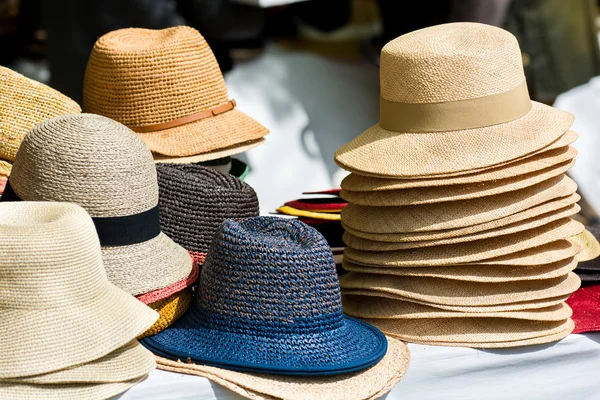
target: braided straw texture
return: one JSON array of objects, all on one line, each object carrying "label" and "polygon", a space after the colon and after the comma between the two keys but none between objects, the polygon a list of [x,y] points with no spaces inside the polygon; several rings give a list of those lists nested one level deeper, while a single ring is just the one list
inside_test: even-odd
[{"label": "braided straw texture", "polygon": [[183,290],[148,306],[159,313],[159,318],[152,327],[142,334],[139,338],[151,336],[163,331],[181,317],[189,308],[192,302],[193,294],[191,288],[187,288]]},{"label": "braided straw texture", "polygon": [[12,163],[10,163],[6,161],[0,159],[0,178],[7,178],[10,174],[12,167]]},{"label": "braided straw texture", "polygon": [[200,266],[198,258],[191,254],[192,262],[192,270],[189,276],[182,280],[168,287],[162,288],[137,296],[136,297],[137,299],[145,304],[151,304],[167,298],[187,288],[195,285],[199,276]]},{"label": "braided straw texture", "polygon": [[0,379],[20,377],[47,373],[96,360],[127,344],[151,326],[158,317],[157,313],[109,283],[103,266],[98,238],[92,220],[82,208],[73,204],[41,202],[0,203],[0,308],[2,316],[0,331]]},{"label": "braided straw texture", "polygon": [[142,341],[145,346],[176,357],[190,357],[194,362],[218,366],[225,365],[230,369],[244,368],[255,371],[275,371],[291,375],[304,374],[315,375],[348,372],[369,367],[380,360],[385,353],[385,340],[379,331],[356,320],[345,318],[342,311],[339,285],[331,251],[326,241],[317,231],[298,221],[271,217],[256,217],[237,222],[227,219],[218,230],[201,272],[197,300],[191,310],[170,328],[157,335]]},{"label": "braided straw texture", "polygon": [[[24,139],[11,174],[11,185],[18,196],[27,201],[64,201],[78,204],[85,208],[92,217],[116,217],[133,215],[150,209],[158,205],[158,188],[154,163],[151,153],[138,136],[121,124],[101,116],[89,114],[78,114],[54,118],[35,126]],[[104,263],[110,280],[129,294],[138,295],[169,286],[186,278],[192,270],[192,262],[186,251],[163,234],[148,241],[128,246],[103,247]]]},{"label": "braided straw texture", "polygon": [[[86,70],[83,94],[84,111],[106,116],[129,126],[142,126],[168,122],[219,106],[230,100],[223,77],[213,53],[200,33],[193,28],[180,26],[161,30],[155,30],[134,28],[116,30],[101,37],[94,45]],[[160,131],[141,134],[152,151],[168,156],[189,156],[213,151],[261,138],[269,132],[265,128],[236,109],[219,115],[181,126]]]},{"label": "braided straw texture", "polygon": [[252,187],[233,176],[200,165],[178,164],[156,164],[159,188],[159,200],[162,230],[176,242],[188,250],[199,253],[206,253],[220,224],[228,218],[237,219],[259,216],[259,203],[256,193]]},{"label": "braided straw texture", "polygon": [[45,85],[17,73],[7,68],[0,67],[0,160],[14,161],[21,142],[28,131],[36,124],[45,120],[61,115],[78,113],[82,111],[77,103],[59,92]]},{"label": "braided straw texture", "polygon": [[205,377],[229,389],[246,398],[254,400],[311,400],[315,399],[326,400],[344,400],[348,399],[363,400],[372,400],[379,399],[396,386],[408,369],[410,355],[409,350],[404,342],[387,337],[388,350],[384,358],[378,363],[365,371],[354,373],[329,377],[294,377],[275,375],[242,373],[218,368],[169,360],[161,357],[157,357],[158,368],[167,371]]},{"label": "braided straw texture", "polygon": [[575,256],[580,252],[580,247],[575,243],[570,240],[560,240],[506,255],[484,260],[468,263],[469,264],[494,265],[527,266],[554,263],[558,261],[567,259]]},{"label": "braided straw texture", "polygon": [[[594,233],[586,229],[581,233],[570,238],[575,242],[581,246],[581,250],[577,257],[578,262],[584,262],[592,260],[597,258],[600,254],[600,244],[597,239]],[[598,231],[597,227],[595,231]]]}]

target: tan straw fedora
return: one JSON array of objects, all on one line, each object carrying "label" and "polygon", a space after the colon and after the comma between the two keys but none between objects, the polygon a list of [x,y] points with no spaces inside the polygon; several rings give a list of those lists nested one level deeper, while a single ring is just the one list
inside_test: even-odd
[{"label": "tan straw fedora", "polygon": [[237,109],[235,101],[229,98],[223,77],[212,51],[200,33],[193,28],[180,26],[161,30],[155,30],[134,28],[117,30],[102,36],[94,45],[85,74],[83,104],[84,111],[109,117],[126,125],[139,134],[154,153],[160,155],[160,162],[177,162],[179,157],[186,157],[184,162],[203,161],[240,153],[260,143],[269,130]]},{"label": "tan straw fedora", "polygon": [[158,188],[155,165],[149,150],[135,133],[117,122],[101,116],[89,114],[76,114],[52,119],[35,126],[25,137],[16,160],[8,183],[12,191],[12,196],[4,194],[1,201],[19,199],[27,201],[64,201],[76,203],[85,208],[94,220],[100,239],[105,267],[110,281],[132,295],[139,295],[161,288],[170,286],[186,278],[192,271],[192,261],[188,252],[161,232],[158,207]]},{"label": "tan straw fedora", "polygon": [[380,122],[338,150],[334,158],[340,166],[380,176],[415,177],[453,173],[492,166],[530,154],[549,145],[567,131],[573,121],[573,115],[530,100],[523,70],[521,54],[516,38],[505,30],[488,25],[473,23],[453,23],[435,26],[411,32],[390,42],[382,49],[380,68],[381,93],[380,108]]},{"label": "tan straw fedora", "polygon": [[[0,330],[0,380],[49,373],[97,360],[125,346],[151,326],[158,317],[157,313],[109,282],[103,264],[99,241],[93,222],[85,210],[74,204],[46,202],[16,202],[0,204],[0,294],[0,307],[2,311],[2,326]],[[119,365],[126,363],[135,370],[131,363],[139,360],[134,350],[119,359]],[[2,386],[0,398],[7,398],[1,393],[10,393],[10,388]]]},{"label": "tan straw fedora", "polygon": [[342,210],[341,217],[345,226],[365,232],[378,233],[407,233],[436,231],[450,229],[454,229],[476,225],[504,218],[516,213],[521,212],[549,201],[572,195],[577,190],[577,185],[569,178],[563,175],[524,189],[479,199],[465,200],[423,205],[392,207],[361,206],[350,203]]},{"label": "tan straw fedora", "polygon": [[379,399],[396,386],[408,369],[410,355],[409,350],[405,343],[388,337],[388,350],[383,359],[372,367],[364,371],[342,375],[319,377],[301,377],[248,373],[233,371],[207,366],[188,363],[184,360],[174,361],[157,356],[157,364],[159,369],[179,373],[201,376],[209,379],[229,389],[246,398],[257,400],[304,400],[308,399],[331,400],[344,400],[352,398],[358,400]]},{"label": "tan straw fedora", "polygon": [[59,92],[45,85],[30,79],[7,68],[0,66],[0,175],[10,175],[10,163],[14,162],[17,151],[26,133],[36,124],[47,119],[66,114],[78,113],[82,111],[77,103]]}]

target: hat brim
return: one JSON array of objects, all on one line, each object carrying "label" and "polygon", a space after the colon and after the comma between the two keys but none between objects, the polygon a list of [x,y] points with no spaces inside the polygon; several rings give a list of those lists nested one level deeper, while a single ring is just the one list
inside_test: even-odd
[{"label": "hat brim", "polygon": [[230,156],[239,154],[250,150],[262,144],[267,140],[263,139],[259,139],[251,142],[247,142],[227,148],[218,150],[212,152],[189,156],[185,156],[179,157],[162,155],[157,153],[153,153],[153,157],[156,163],[194,163],[208,161]]},{"label": "hat brim", "polygon": [[0,177],[9,177],[10,173],[12,169],[12,163],[9,162],[4,160],[0,160]]},{"label": "hat brim", "polygon": [[[211,117],[172,128],[163,130],[138,134],[151,150],[151,152],[171,157],[185,157],[210,153],[240,145],[262,138],[270,132],[264,126],[237,109],[233,110]],[[216,158],[225,157],[222,155]]]},{"label": "hat brim", "polygon": [[397,385],[408,369],[410,356],[409,350],[404,342],[387,337],[388,349],[384,358],[372,367],[363,371],[350,374],[325,377],[296,377],[261,374],[251,374],[212,367],[169,360],[161,357],[157,357],[157,365],[159,369],[174,372],[205,377],[247,398],[255,400],[263,400],[283,399],[296,400],[305,399],[309,392],[314,399],[327,400],[333,400],[350,399],[365,400],[378,399]]},{"label": "hat brim", "polygon": [[588,230],[584,230],[583,232],[570,238],[573,241],[580,245],[581,250],[577,257],[578,262],[584,262],[592,260],[600,256],[600,244],[594,235]]},{"label": "hat brim", "polygon": [[3,355],[0,359],[0,379],[37,375],[60,370],[96,360],[124,346],[152,326],[158,317],[156,312],[112,284],[108,283],[103,294],[94,298],[87,304],[73,304],[68,307],[54,307],[34,309],[24,309],[2,310],[4,325],[0,332],[0,351]]},{"label": "hat brim", "polygon": [[600,291],[600,286],[592,286],[578,289],[566,302],[573,308],[573,314],[572,318],[575,323],[575,328],[573,333],[582,333],[596,331],[600,331],[600,303],[599,299]]},{"label": "hat brim", "polygon": [[545,264],[549,264],[576,256],[580,250],[580,246],[568,239],[556,241],[507,255],[465,264],[477,264],[489,266],[528,266]]},{"label": "hat brim", "polygon": [[174,295],[195,284],[198,278],[200,269],[198,261],[190,254],[192,261],[192,271],[186,278],[172,285],[165,288],[161,288],[135,297],[138,298],[137,299],[145,304],[150,304],[158,302]]},{"label": "hat brim", "polygon": [[[193,307],[190,311],[168,329],[154,336],[142,339],[141,343],[157,355],[171,359],[191,360],[192,362],[239,371],[306,376],[317,376],[355,372],[371,366],[381,360],[386,353],[387,343],[384,335],[378,330],[354,318],[346,317],[342,326],[333,331],[317,334],[293,334],[276,337],[268,337],[230,332],[206,328],[199,325],[199,317],[197,308]],[[269,353],[272,360],[298,360],[300,367],[288,364],[284,361],[277,364],[266,364],[261,356],[265,351]],[[324,361],[323,355],[327,355],[328,361]],[[306,341],[306,346],[301,345]]]},{"label": "hat brim", "polygon": [[149,304],[149,307],[158,312],[159,316],[158,320],[145,332],[139,336],[140,339],[145,337],[154,335],[164,330],[170,326],[182,316],[189,309],[192,302],[193,295],[191,289],[186,289],[182,291],[174,294],[167,298],[152,304]]},{"label": "hat brim", "polygon": [[128,293],[136,296],[173,285],[187,278],[192,271],[192,260],[187,251],[169,238],[163,232],[156,237],[144,242],[128,246],[108,247],[102,247],[102,256],[109,280]]},{"label": "hat brim", "polygon": [[571,114],[533,101],[532,108],[525,116],[510,122],[481,128],[455,131],[422,133],[396,132],[385,130],[378,123],[335,152],[335,161],[340,167],[375,175],[406,178],[466,172],[493,166],[525,156],[546,147],[566,132],[573,122],[574,118]]},{"label": "hat brim", "polygon": [[110,399],[128,390],[146,378],[141,378],[135,380],[117,383],[81,384],[55,384],[47,385],[25,384],[4,382],[0,381],[0,397],[4,400],[56,400],[75,399],[98,400]]}]

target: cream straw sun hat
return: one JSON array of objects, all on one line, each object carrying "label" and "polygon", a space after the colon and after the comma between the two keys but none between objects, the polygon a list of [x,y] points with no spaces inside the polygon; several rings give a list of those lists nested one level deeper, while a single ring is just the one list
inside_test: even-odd
[{"label": "cream straw sun hat", "polygon": [[237,109],[235,101],[229,98],[223,77],[213,53],[200,33],[193,28],[180,26],[161,30],[131,28],[113,31],[101,37],[94,46],[87,67],[84,84],[84,111],[109,117],[126,125],[138,133],[161,162],[196,162],[220,158],[245,151],[263,142],[263,137],[268,133],[267,129]]},{"label": "cream straw sun hat", "polygon": [[20,199],[27,201],[63,201],[76,203],[85,208],[94,220],[100,239],[105,267],[110,281],[132,295],[139,295],[161,288],[170,286],[186,278],[192,271],[192,261],[187,251],[175,243],[160,231],[158,204],[158,189],[155,165],[150,152],[139,137],[123,125],[102,116],[87,114],[77,114],[52,119],[35,126],[26,136],[19,151],[5,192],[1,201]]},{"label": "cream straw sun hat", "polygon": [[30,79],[7,68],[0,67],[0,176],[6,176],[10,174],[11,163],[14,162],[17,151],[25,134],[36,124],[42,121],[56,116],[81,112],[79,105],[68,97],[45,85]]},{"label": "cream straw sun hat", "polygon": [[[36,398],[26,395],[36,391],[20,379],[33,384],[86,382],[91,383],[120,381],[140,378],[153,368],[153,362],[133,339],[151,326],[158,317],[157,313],[109,282],[104,270],[98,237],[92,220],[82,208],[74,204],[42,202],[0,203],[0,304],[3,325],[0,330],[0,398]],[[16,396],[15,392],[24,392],[22,397]],[[89,363],[80,369],[74,367]]]},{"label": "cream straw sun hat", "polygon": [[380,68],[381,93],[380,122],[337,151],[334,159],[341,167],[374,175],[394,177],[421,177],[454,173],[492,166],[527,155],[546,147],[567,131],[573,121],[573,115],[530,100],[525,80],[520,49],[516,38],[505,30],[487,25],[472,23],[453,23],[431,27],[406,34],[388,43],[382,50]]}]

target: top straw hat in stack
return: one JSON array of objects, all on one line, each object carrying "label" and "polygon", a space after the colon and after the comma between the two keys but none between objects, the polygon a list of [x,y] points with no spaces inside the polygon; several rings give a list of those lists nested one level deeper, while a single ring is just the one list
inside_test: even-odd
[{"label": "top straw hat in stack", "polygon": [[576,151],[570,145],[578,136],[569,130],[574,118],[569,114],[529,100],[519,46],[514,36],[500,28],[474,23],[454,23],[418,30],[391,41],[382,49],[380,122],[336,152],[336,163],[353,173],[343,180],[341,196],[350,203],[342,212],[345,239],[344,268],[351,272],[341,277],[346,312],[374,324],[388,334],[411,342],[487,348],[517,346],[557,341],[572,332],[571,309],[563,302],[581,285],[574,272],[580,247],[569,238],[583,232],[583,226],[569,217],[579,212],[576,184],[564,174],[573,164]]}]

